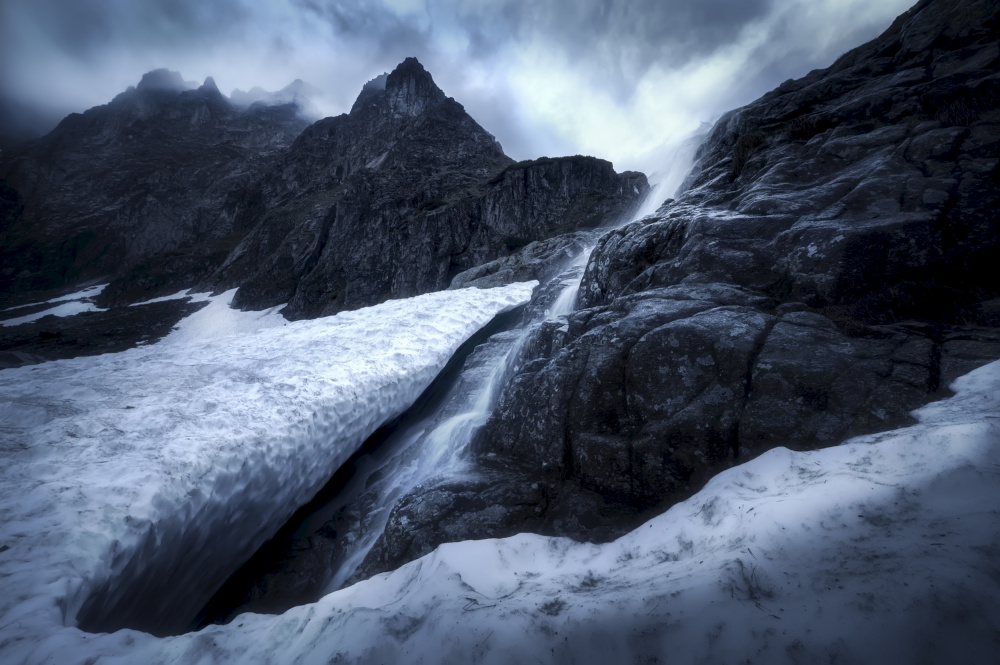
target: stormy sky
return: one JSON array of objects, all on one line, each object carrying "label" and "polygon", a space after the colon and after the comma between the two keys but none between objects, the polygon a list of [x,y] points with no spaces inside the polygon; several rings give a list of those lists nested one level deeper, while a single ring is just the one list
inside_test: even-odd
[{"label": "stormy sky", "polygon": [[912,0],[551,0],[530,2],[509,0],[170,0],[0,0],[0,121],[7,132],[47,130],[65,114],[105,103],[150,70],[162,67],[180,71],[185,79],[200,81],[212,75],[224,93],[257,86],[276,91],[299,77],[317,89],[315,104],[323,116],[347,112],[364,82],[412,55],[420,59],[446,94],[456,98],[517,159],[580,153],[611,159],[618,169],[635,168],[654,174],[673,145],[724,111],[745,104],[785,80],[830,64],[842,53],[880,34]]}]

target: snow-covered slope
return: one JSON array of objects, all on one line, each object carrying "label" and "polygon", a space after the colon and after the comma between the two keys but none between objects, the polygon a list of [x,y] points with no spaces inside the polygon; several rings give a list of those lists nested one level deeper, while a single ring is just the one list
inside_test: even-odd
[{"label": "snow-covered slope", "polygon": [[287,323],[275,312],[243,313],[227,308],[230,292],[190,317],[159,344],[117,353],[0,371],[0,661],[6,662],[16,639],[31,634],[33,642],[78,618],[96,626],[114,625],[127,615],[131,624],[170,629],[186,623],[220,583],[322,485],[373,430],[408,407],[447,362],[459,345],[498,313],[528,301],[534,282],[495,289],[434,293],[316,320]]},{"label": "snow-covered slope", "polygon": [[[279,616],[243,615],[227,626],[212,626],[198,633],[160,639],[130,630],[96,636],[63,625],[55,600],[67,596],[68,582],[90,572],[72,569],[88,536],[74,526],[64,541],[28,530],[44,519],[43,509],[31,521],[8,527],[12,499],[4,498],[4,544],[17,532],[16,548],[0,554],[6,594],[0,628],[0,659],[5,662],[114,663],[421,663],[796,662],[879,663],[996,662],[1000,649],[1000,364],[996,362],[953,383],[956,396],[918,410],[919,425],[849,441],[842,446],[805,454],[778,449],[717,476],[698,494],[610,545],[591,545],[530,535],[446,545],[420,560]],[[39,482],[4,474],[5,496],[14,485],[24,494]],[[31,550],[46,556],[31,567]]]},{"label": "snow-covered slope", "polygon": [[[55,298],[38,304],[54,304],[51,308],[25,315],[0,321],[0,326],[8,327],[28,323],[49,315],[64,317],[86,312],[97,311],[105,311],[93,305],[93,298],[100,294],[108,284],[102,284],[84,289],[78,292]],[[28,304],[9,308],[2,311],[7,312],[32,306],[35,304]]]},{"label": "snow-covered slope", "polygon": [[917,411],[920,425],[854,440],[835,448],[805,454],[778,449],[715,477],[702,492],[614,543],[598,546],[530,535],[446,545],[422,559],[279,616],[243,615],[231,624],[162,640],[130,630],[98,636],[59,626],[50,603],[60,588],[57,582],[23,608],[27,621],[8,611],[0,631],[0,649],[10,662],[85,662],[98,656],[101,663],[423,663],[794,662],[880,663],[997,662],[1000,619],[1000,361],[956,381],[957,396]]}]

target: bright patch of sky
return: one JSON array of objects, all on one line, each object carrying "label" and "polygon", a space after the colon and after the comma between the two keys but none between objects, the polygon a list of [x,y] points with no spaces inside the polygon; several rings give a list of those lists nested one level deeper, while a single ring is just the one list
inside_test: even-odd
[{"label": "bright patch of sky", "polygon": [[412,55],[421,60],[447,95],[455,97],[517,160],[578,152],[612,160],[618,169],[660,170],[663,155],[703,122],[750,101],[787,79],[830,64],[842,53],[878,35],[911,3],[907,0],[872,3],[861,0],[643,0],[612,3],[590,0],[523,3],[506,0],[369,0],[352,4],[328,0],[285,0],[258,4],[242,0],[133,2],[84,0],[68,6],[55,0],[11,0],[0,5],[0,112],[14,121],[17,109],[41,109],[34,117],[57,116],[104,103],[156,67],[175,69],[190,81],[213,76],[223,92],[257,86],[276,91],[299,77],[322,91],[314,103],[324,116],[348,111],[363,83]]}]

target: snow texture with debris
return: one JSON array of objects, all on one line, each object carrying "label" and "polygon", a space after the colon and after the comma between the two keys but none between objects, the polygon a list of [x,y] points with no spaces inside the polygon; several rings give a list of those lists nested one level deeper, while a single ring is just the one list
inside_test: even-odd
[{"label": "snow texture with debris", "polygon": [[[33,578],[33,587],[17,582],[18,605],[7,599],[0,630],[0,652],[8,662],[117,663],[549,663],[680,662],[993,663],[1000,652],[1000,389],[1000,361],[963,376],[952,385],[957,395],[917,410],[918,425],[854,439],[839,446],[809,453],[777,449],[717,475],[702,491],[616,541],[602,546],[531,535],[444,545],[417,561],[277,616],[244,614],[230,624],[162,640],[132,630],[94,636],[63,625],[54,600],[66,596],[71,569],[51,557],[32,568],[1,563],[7,581],[14,575]],[[71,552],[90,536],[75,529],[62,544],[31,533],[20,537],[38,549]],[[23,478],[17,485],[24,494],[38,481]],[[24,549],[0,555],[31,558]]]}]

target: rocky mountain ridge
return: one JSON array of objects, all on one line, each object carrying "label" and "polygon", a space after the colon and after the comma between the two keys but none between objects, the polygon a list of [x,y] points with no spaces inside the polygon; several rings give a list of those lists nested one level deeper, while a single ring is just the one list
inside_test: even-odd
[{"label": "rocky mountain ridge", "polygon": [[479,476],[424,485],[398,501],[383,535],[362,566],[359,577],[394,568],[446,542],[531,531],[590,540],[612,539],[699,488],[714,472],[779,445],[810,449],[909,422],[908,411],[944,393],[954,378],[1000,355],[1000,286],[995,269],[1000,253],[1000,13],[994,2],[922,0],[877,39],[844,55],[828,69],[812,72],[723,117],[716,125],[683,192],[648,218],[603,234],[586,267],[576,313],[543,326],[529,344],[495,411],[473,445]]},{"label": "rocky mountain ridge", "polygon": [[224,253],[241,231],[236,215],[243,190],[259,176],[263,165],[274,153],[288,145],[307,125],[293,105],[237,107],[221,94],[212,79],[190,90],[177,73],[158,69],[108,104],[66,117],[50,134],[1,155],[0,170],[4,188],[21,203],[18,215],[7,218],[0,232],[0,291],[7,293],[52,289],[131,270],[157,257],[175,256],[175,272],[195,272],[214,256]]},{"label": "rocky mountain ridge", "polygon": [[[608,162],[587,157],[544,159],[516,165],[455,100],[445,96],[417,60],[410,57],[393,71],[366,84],[350,113],[308,124],[291,104],[235,104],[223,96],[210,78],[195,90],[176,73],[158,69],[107,105],[67,118],[50,134],[0,158],[4,205],[0,241],[4,253],[3,290],[10,293],[53,288],[111,275],[111,283],[98,300],[102,306],[121,306],[193,287],[216,292],[238,287],[235,306],[255,310],[288,302],[287,318],[308,318],[446,288],[457,273],[510,254],[530,242],[616,220],[645,196],[649,186],[641,173],[616,174]],[[295,84],[271,97],[297,99],[304,86]]]},{"label": "rocky mountain ridge", "polygon": [[456,100],[446,97],[415,58],[408,59],[389,75],[366,84],[349,114],[319,121],[304,131],[260,185],[260,220],[208,283],[223,289],[240,285],[234,302],[237,307],[255,309],[287,302],[286,317],[307,318],[445,288],[459,272],[510,254],[530,242],[615,220],[643,198],[648,189],[644,175],[632,173],[616,174],[609,162],[587,157],[547,159],[517,164],[504,155],[494,137],[480,127]]}]

